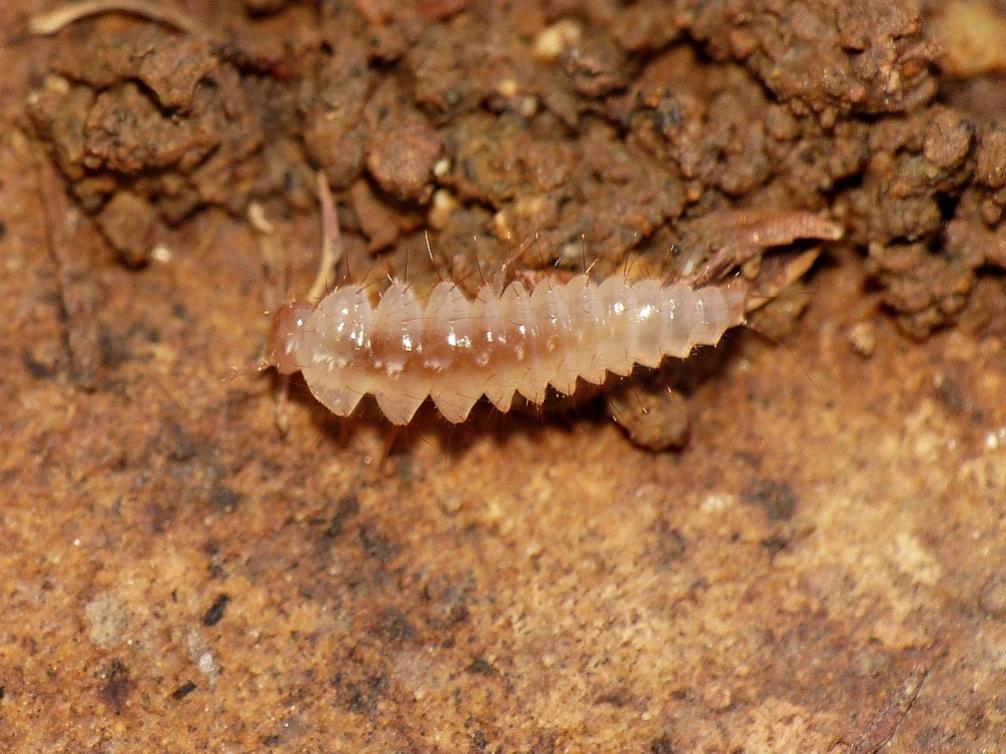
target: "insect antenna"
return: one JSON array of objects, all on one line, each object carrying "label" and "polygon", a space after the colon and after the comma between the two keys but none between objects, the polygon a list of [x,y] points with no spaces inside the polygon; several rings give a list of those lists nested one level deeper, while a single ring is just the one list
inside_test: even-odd
[{"label": "insect antenna", "polygon": [[801,375],[808,383],[816,394],[823,396],[825,395],[823,389],[817,382],[810,371],[799,357],[795,349],[786,343],[764,331],[759,329],[748,322],[744,322],[742,326],[767,342],[775,346],[783,349],[790,357],[794,358],[798,369]]},{"label": "insect antenna", "polygon": [[[795,359],[799,370],[804,379],[810,384],[815,393],[824,395],[824,391],[817,383],[810,372],[797,356],[796,350],[779,338],[753,324],[749,318],[745,318],[741,325],[746,330],[751,332],[768,343],[784,350],[787,354]],[[776,299],[766,294],[755,291],[748,295],[754,302],[747,307],[747,313],[754,312]],[[798,295],[810,296],[814,291],[801,291]]]},{"label": "insect antenna", "polygon": [[263,289],[263,303],[267,315],[271,315],[288,294],[289,264],[285,256],[281,256],[274,240],[275,227],[268,218],[262,205],[256,201],[252,201],[247,207],[247,217],[249,224],[258,236],[265,281]]},{"label": "insect antenna", "polygon": [[220,384],[229,384],[240,381],[254,378],[271,367],[264,357],[260,355],[255,359],[254,363],[243,367],[233,366],[229,367],[229,374],[220,378]]},{"label": "insect antenna", "polygon": [[[266,281],[263,291],[267,312],[278,307],[281,301],[289,298],[289,260],[281,252],[275,240],[275,227],[268,218],[262,205],[253,201],[248,208],[247,215],[249,223],[259,236],[259,245],[263,259]],[[277,374],[272,386],[274,423],[281,435],[285,437],[289,430],[288,400],[289,376],[284,374]],[[241,370],[235,368],[230,376],[221,381],[230,383],[237,379],[262,374],[270,365],[264,356],[264,352],[260,352],[255,364],[248,368]]]}]

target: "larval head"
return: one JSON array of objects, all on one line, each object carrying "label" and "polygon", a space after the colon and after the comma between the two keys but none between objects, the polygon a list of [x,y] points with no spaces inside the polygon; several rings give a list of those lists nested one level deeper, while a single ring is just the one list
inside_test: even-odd
[{"label": "larval head", "polygon": [[266,357],[269,364],[282,374],[292,374],[300,370],[301,366],[297,360],[298,343],[303,334],[302,328],[315,307],[311,303],[304,301],[296,301],[279,308],[274,315],[267,340]]}]

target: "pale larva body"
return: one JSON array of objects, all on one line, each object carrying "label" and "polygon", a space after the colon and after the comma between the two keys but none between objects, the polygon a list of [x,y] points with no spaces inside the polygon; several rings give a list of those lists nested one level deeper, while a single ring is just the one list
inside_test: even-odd
[{"label": "pale larva body", "polygon": [[521,283],[513,283],[500,294],[487,285],[471,301],[451,282],[438,283],[425,303],[404,283],[393,283],[373,307],[364,287],[348,286],[332,291],[314,307],[305,303],[291,304],[276,314],[270,338],[268,360],[283,373],[301,371],[313,395],[336,415],[349,416],[365,394],[373,395],[388,420],[397,426],[409,423],[419,406],[430,396],[448,422],[463,422],[483,394],[501,411],[508,411],[516,392],[535,404],[544,401],[549,384],[562,394],[573,394],[578,378],[599,385],[609,372],[627,376],[635,364],[656,368],[665,356],[684,358],[698,345],[715,345],[726,330],[743,322],[746,291],[742,284],[694,289],[683,283],[665,285],[651,279],[634,282],[614,276],[597,285],[583,274],[565,283],[545,279],[528,292]]}]

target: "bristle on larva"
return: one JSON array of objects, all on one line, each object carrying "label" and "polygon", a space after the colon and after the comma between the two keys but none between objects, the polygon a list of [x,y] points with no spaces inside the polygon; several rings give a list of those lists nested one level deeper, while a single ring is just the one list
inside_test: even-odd
[{"label": "bristle on larva", "polygon": [[564,284],[545,279],[530,292],[520,283],[512,283],[500,294],[490,286],[483,287],[473,302],[450,282],[438,283],[425,303],[405,283],[393,283],[374,308],[364,287],[350,286],[331,291],[311,312],[309,305],[294,303],[277,313],[270,336],[268,360],[283,373],[301,371],[312,393],[335,414],[348,417],[365,394],[373,395],[390,423],[406,425],[429,396],[449,422],[463,422],[483,394],[501,411],[509,411],[515,392],[540,405],[550,385],[562,394],[573,394],[578,378],[599,385],[608,372],[627,376],[635,364],[656,368],[665,356],[686,358],[697,345],[716,345],[726,330],[743,322],[747,291],[743,282],[693,289],[682,283],[666,285],[651,279],[634,282],[614,276],[597,285],[583,274]]}]

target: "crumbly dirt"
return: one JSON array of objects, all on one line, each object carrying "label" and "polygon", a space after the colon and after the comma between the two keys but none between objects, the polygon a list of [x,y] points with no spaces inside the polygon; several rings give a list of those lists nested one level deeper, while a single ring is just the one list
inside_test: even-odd
[{"label": "crumbly dirt", "polygon": [[[0,484],[0,744],[5,751],[557,752],[802,752],[997,751],[1006,743],[1006,404],[1006,132],[996,35],[966,33],[1006,14],[1001,2],[750,0],[308,2],[178,2],[199,34],[114,12],[78,21],[49,38],[29,34],[29,17],[54,5],[33,1],[0,6],[6,44],[0,50],[0,298],[4,303]],[[767,300],[716,349],[620,383],[596,400],[501,416],[485,408],[454,429],[425,409],[382,464],[387,428],[371,405],[350,423],[334,419],[293,380],[287,435],[275,430],[272,378],[251,375],[268,326],[263,308],[310,285],[320,248],[314,180],[320,170],[335,193],[350,274],[360,280],[405,275],[420,289],[447,275],[471,291],[511,264],[515,274],[696,276],[740,272]],[[811,213],[844,229],[842,240],[796,232]]]}]

